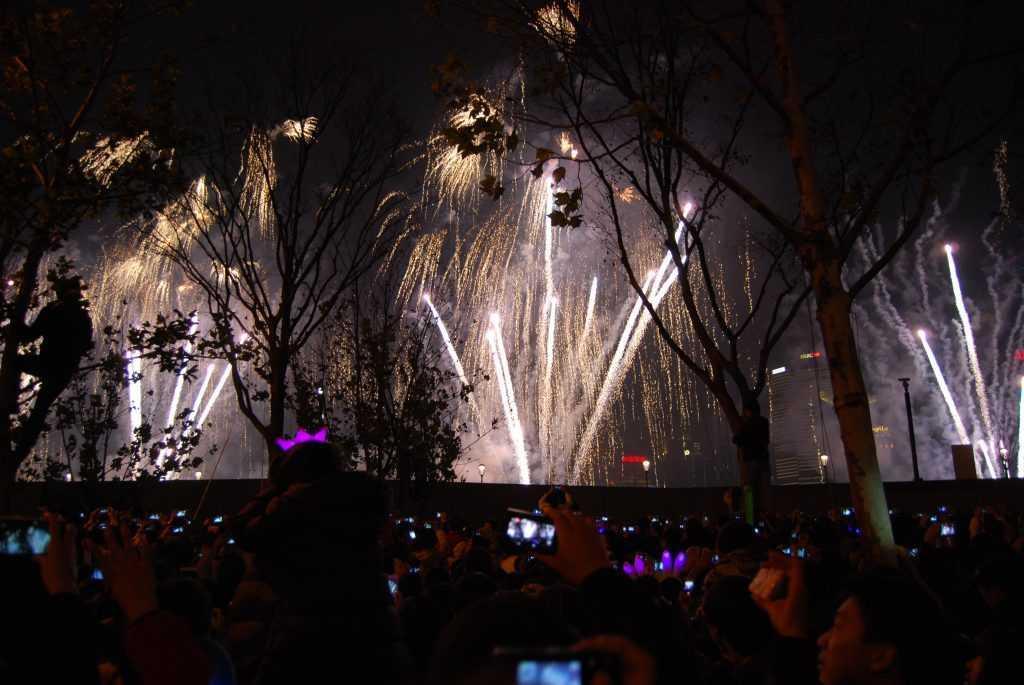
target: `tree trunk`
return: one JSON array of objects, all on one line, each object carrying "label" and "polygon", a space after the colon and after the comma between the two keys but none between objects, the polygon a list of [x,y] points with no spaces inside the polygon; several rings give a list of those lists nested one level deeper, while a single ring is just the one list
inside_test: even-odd
[{"label": "tree trunk", "polygon": [[9,512],[11,490],[25,450],[14,444],[12,417],[19,413],[18,403],[21,390],[21,372],[18,353],[25,327],[25,321],[32,298],[38,284],[38,272],[46,247],[45,241],[38,239],[32,242],[23,262],[17,293],[14,300],[3,342],[4,347],[0,363],[0,480],[0,511]]},{"label": "tree trunk", "polygon": [[791,239],[810,278],[816,301],[819,326],[826,351],[835,401],[834,406],[839,423],[850,479],[851,498],[866,541],[873,550],[891,551],[894,543],[886,498],[880,475],[866,390],[855,345],[850,319],[851,299],[842,282],[840,257],[825,220],[824,199],[817,184],[809,127],[802,99],[795,59],[782,0],[766,0],[773,34],[776,70],[782,85],[782,106],[786,121],[785,139],[800,197],[800,224],[795,236]]},{"label": "tree trunk", "polygon": [[891,549],[894,545],[890,518],[876,453],[873,428],[867,394],[850,319],[851,300],[848,293],[841,289],[830,296],[823,293],[817,308],[817,317],[829,364],[835,411],[839,424],[850,481],[851,498],[860,526],[869,545],[874,548]]}]

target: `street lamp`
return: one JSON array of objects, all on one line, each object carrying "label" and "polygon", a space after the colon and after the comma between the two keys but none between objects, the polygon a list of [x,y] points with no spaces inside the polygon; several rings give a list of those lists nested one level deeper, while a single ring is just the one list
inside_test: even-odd
[{"label": "street lamp", "polygon": [[486,466],[483,464],[478,465],[478,469],[480,477],[480,482],[483,483],[486,470]]},{"label": "street lamp", "polygon": [[648,475],[651,464],[650,460],[644,459],[642,465],[644,471],[645,477],[645,487],[649,487]]},{"label": "street lamp", "polygon": [[820,454],[819,458],[821,466],[822,483],[827,482],[828,478],[827,473],[827,468],[829,460],[829,456],[826,454]]},{"label": "street lamp", "polygon": [[922,480],[919,471],[917,450],[913,416],[913,412],[909,389],[909,378],[899,378],[898,380],[903,386],[906,411],[913,472],[913,478],[915,482]]}]

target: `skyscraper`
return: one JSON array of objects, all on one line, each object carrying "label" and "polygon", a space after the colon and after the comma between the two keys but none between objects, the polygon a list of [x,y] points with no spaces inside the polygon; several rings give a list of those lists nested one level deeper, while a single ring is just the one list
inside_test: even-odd
[{"label": "skyscraper", "polygon": [[801,354],[793,363],[770,370],[768,389],[773,481],[778,485],[818,483],[824,479],[820,458],[822,454],[829,454],[830,436],[838,443],[838,434],[822,420],[833,412],[828,406],[826,412],[822,410],[822,402],[831,403],[831,388],[828,371],[818,351]]}]

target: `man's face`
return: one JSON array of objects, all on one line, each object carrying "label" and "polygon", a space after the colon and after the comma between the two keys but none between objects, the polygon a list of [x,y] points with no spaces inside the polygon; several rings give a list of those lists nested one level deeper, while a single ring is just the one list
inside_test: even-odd
[{"label": "man's face", "polygon": [[872,683],[877,675],[892,667],[895,657],[895,649],[890,645],[865,642],[866,627],[861,609],[855,598],[849,598],[838,608],[832,628],[819,638],[819,677],[822,685],[862,685]]}]

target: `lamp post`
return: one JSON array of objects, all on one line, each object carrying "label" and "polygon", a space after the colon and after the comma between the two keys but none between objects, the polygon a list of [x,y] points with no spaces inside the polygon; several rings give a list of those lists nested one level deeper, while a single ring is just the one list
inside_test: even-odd
[{"label": "lamp post", "polygon": [[828,474],[827,469],[829,460],[829,456],[826,454],[820,454],[819,457],[821,468],[821,476],[823,484],[828,482]]},{"label": "lamp post", "polygon": [[480,482],[483,483],[486,470],[486,466],[483,464],[478,465],[478,469],[480,477]]},{"label": "lamp post", "polygon": [[644,471],[645,477],[645,487],[649,487],[648,475],[651,464],[650,460],[644,459],[642,465]]},{"label": "lamp post", "polygon": [[907,417],[909,438],[911,452],[913,471],[913,479],[916,482],[921,480],[918,464],[918,459],[912,407],[909,390],[909,378],[899,378],[904,390],[905,405]]}]

